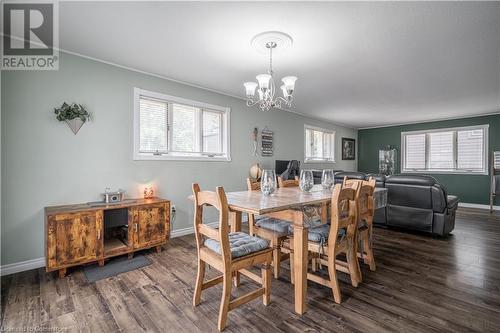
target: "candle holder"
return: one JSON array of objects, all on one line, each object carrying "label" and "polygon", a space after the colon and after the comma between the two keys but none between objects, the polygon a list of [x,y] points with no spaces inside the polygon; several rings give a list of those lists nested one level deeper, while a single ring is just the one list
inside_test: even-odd
[{"label": "candle holder", "polygon": [[152,186],[146,186],[144,189],[144,199],[150,199],[154,197],[154,191]]}]

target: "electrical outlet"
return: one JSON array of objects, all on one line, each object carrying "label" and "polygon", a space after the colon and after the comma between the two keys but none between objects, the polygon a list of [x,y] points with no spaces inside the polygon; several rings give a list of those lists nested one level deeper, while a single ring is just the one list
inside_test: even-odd
[{"label": "electrical outlet", "polygon": [[172,205],[171,208],[172,213],[175,213],[176,211],[176,206],[174,205]]}]

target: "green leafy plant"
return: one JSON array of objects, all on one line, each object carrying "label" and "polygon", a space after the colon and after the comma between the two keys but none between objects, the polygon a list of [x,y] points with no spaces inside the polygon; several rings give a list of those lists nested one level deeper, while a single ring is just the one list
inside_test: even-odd
[{"label": "green leafy plant", "polygon": [[76,118],[80,118],[84,122],[90,119],[90,115],[86,109],[82,105],[74,103],[68,105],[65,101],[60,108],[55,108],[54,111],[56,115],[57,120],[62,121],[71,120]]}]

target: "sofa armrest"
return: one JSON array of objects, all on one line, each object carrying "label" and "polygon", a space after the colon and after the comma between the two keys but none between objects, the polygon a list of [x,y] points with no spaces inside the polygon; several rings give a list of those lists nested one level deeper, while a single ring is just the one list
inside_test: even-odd
[{"label": "sofa armrest", "polygon": [[449,210],[455,210],[458,208],[459,198],[456,196],[452,195],[448,195],[447,198],[447,206]]}]

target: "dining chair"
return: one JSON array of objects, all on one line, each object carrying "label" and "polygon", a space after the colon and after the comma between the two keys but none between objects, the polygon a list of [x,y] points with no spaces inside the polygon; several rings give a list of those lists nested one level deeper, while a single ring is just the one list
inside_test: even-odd
[{"label": "dining chair", "polygon": [[[248,214],[249,235],[253,236],[255,235],[269,241],[273,250],[273,268],[274,278],[278,278],[280,274],[280,269],[281,261],[285,260],[289,258],[289,253],[282,253],[281,248],[281,243],[290,235],[289,222],[272,217],[262,216],[257,217],[253,214]],[[260,190],[260,182],[251,180],[250,178],[247,178],[247,187],[248,191],[256,191]],[[283,183],[282,187],[290,187],[292,183]],[[278,181],[282,178],[279,176]]]},{"label": "dining chair", "polygon": [[[325,286],[331,288],[336,303],[341,303],[341,297],[340,289],[337,277],[337,270],[341,271],[350,275],[352,285],[357,288],[359,281],[359,270],[355,248],[357,212],[356,194],[357,184],[350,188],[342,188],[341,184],[337,184],[333,191],[331,203],[331,224],[322,224],[309,228],[308,233],[308,253],[319,255],[318,262],[328,267],[329,279],[314,273],[314,268],[312,273],[307,273],[307,279]],[[289,248],[293,251],[293,241],[287,240],[282,246]],[[337,258],[341,253],[346,255],[347,261],[343,261]],[[293,276],[293,268],[291,273]]]},{"label": "dining chair", "polygon": [[[270,301],[271,271],[270,266],[272,259],[272,249],[267,241],[258,237],[254,237],[242,232],[229,232],[228,217],[229,210],[226,195],[222,187],[217,187],[215,192],[209,191],[200,191],[199,184],[193,184],[192,188],[194,200],[194,225],[198,259],[198,266],[196,282],[193,298],[193,306],[199,305],[202,291],[222,282],[223,288],[218,319],[218,328],[221,332],[226,326],[228,312],[258,297],[263,296],[263,304],[267,306]],[[232,277],[240,273],[261,285],[261,288],[231,300]],[[217,229],[202,223],[204,206],[211,206],[218,210],[219,216],[219,225]],[[205,269],[207,264],[223,274],[204,282]],[[260,276],[247,269],[258,264],[262,265]]]},{"label": "dining chair", "polygon": [[350,187],[353,183],[358,183],[358,192],[362,187],[366,186],[370,187],[371,190],[364,191],[362,196],[360,192],[358,195],[358,219],[357,242],[359,244],[358,249],[358,256],[362,259],[365,264],[369,265],[371,271],[376,271],[376,266],[373,251],[372,242],[373,230],[374,202],[373,193],[375,189],[376,180],[371,176],[368,181],[362,180],[347,179],[346,176],[343,181],[343,187]]},{"label": "dining chair", "polygon": [[278,184],[279,188],[299,186],[299,177],[297,176],[296,175],[294,179],[282,180],[284,179],[280,176],[278,176]]}]

